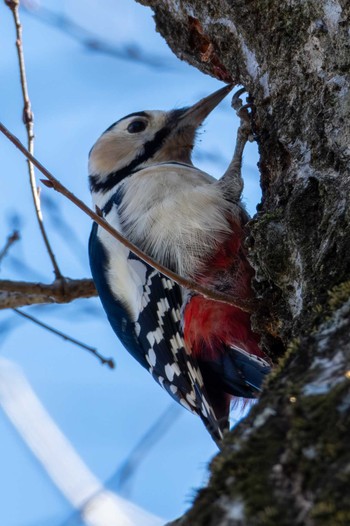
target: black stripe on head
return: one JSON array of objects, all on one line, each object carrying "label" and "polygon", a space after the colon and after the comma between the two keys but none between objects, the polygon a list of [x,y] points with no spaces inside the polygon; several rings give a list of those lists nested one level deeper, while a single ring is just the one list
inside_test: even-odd
[{"label": "black stripe on head", "polygon": [[99,175],[90,175],[89,178],[91,192],[101,192],[105,193],[113,188],[125,178],[130,175],[136,170],[138,166],[154,156],[154,155],[162,146],[165,140],[171,132],[171,126],[166,126],[157,132],[152,140],[145,143],[143,152],[136,157],[133,161],[123,168],[109,174],[104,181],[99,181]]},{"label": "black stripe on head", "polygon": [[[99,175],[89,175],[90,191],[93,192],[101,192],[105,193],[113,188],[125,178],[135,172],[138,166],[154,156],[157,151],[163,146],[164,142],[181,117],[187,110],[186,108],[170,111],[169,117],[165,126],[157,132],[152,140],[145,143],[143,151],[133,161],[123,168],[109,174],[103,181],[99,181]],[[138,112],[129,115],[116,122],[120,122],[132,116],[143,116],[148,117],[147,112]],[[116,123],[109,128],[110,130]]]}]

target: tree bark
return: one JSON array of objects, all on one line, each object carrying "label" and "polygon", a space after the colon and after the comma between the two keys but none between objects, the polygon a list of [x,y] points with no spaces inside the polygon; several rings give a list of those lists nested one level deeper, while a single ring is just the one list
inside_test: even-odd
[{"label": "tree bark", "polygon": [[350,525],[350,421],[350,303],[349,178],[350,138],[349,114],[350,106],[350,3],[346,0],[170,0],[138,0],[153,9],[157,28],[177,56],[216,78],[242,84],[254,98],[256,109],[254,124],[260,152],[260,167],[263,196],[258,212],[251,222],[248,243],[251,261],[256,271],[254,287],[264,306],[254,316],[254,326],[263,336],[273,358],[277,358],[283,345],[284,355],[269,378],[259,402],[244,421],[227,436],[224,449],[213,461],[208,487],[200,491],[190,511],[175,523],[182,526],[329,525]]}]

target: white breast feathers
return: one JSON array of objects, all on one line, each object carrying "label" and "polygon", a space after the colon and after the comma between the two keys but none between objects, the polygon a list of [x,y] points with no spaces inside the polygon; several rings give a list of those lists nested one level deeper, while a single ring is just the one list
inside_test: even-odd
[{"label": "white breast feathers", "polygon": [[195,168],[188,166],[164,163],[141,170],[125,180],[123,184],[123,199],[118,211],[123,232],[128,238],[153,258],[184,276],[193,276],[198,270],[205,257],[221,244],[230,231],[228,219],[232,213],[238,213],[238,207],[225,199],[221,189],[209,175]]}]

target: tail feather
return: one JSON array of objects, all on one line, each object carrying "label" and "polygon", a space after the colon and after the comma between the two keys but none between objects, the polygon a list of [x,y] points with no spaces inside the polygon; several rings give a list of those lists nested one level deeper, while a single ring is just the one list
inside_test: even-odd
[{"label": "tail feather", "polygon": [[260,356],[254,355],[236,346],[230,348],[229,352],[226,355],[226,361],[231,361],[237,372],[247,387],[252,389],[256,394],[260,392],[262,384],[267,374],[269,374],[271,370],[270,364]]}]

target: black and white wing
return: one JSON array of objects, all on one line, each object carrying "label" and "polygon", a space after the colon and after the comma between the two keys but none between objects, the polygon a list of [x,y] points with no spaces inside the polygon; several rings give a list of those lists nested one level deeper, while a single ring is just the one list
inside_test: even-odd
[{"label": "black and white wing", "polygon": [[[90,264],[94,281],[111,326],[125,347],[134,357],[175,400],[191,411],[199,415],[215,441],[219,442],[222,438],[222,431],[210,403],[204,387],[202,375],[192,356],[186,352],[181,325],[182,292],[180,287],[173,281],[163,276],[124,247],[94,223],[91,234],[89,245]],[[105,219],[114,211],[112,206]]]}]

